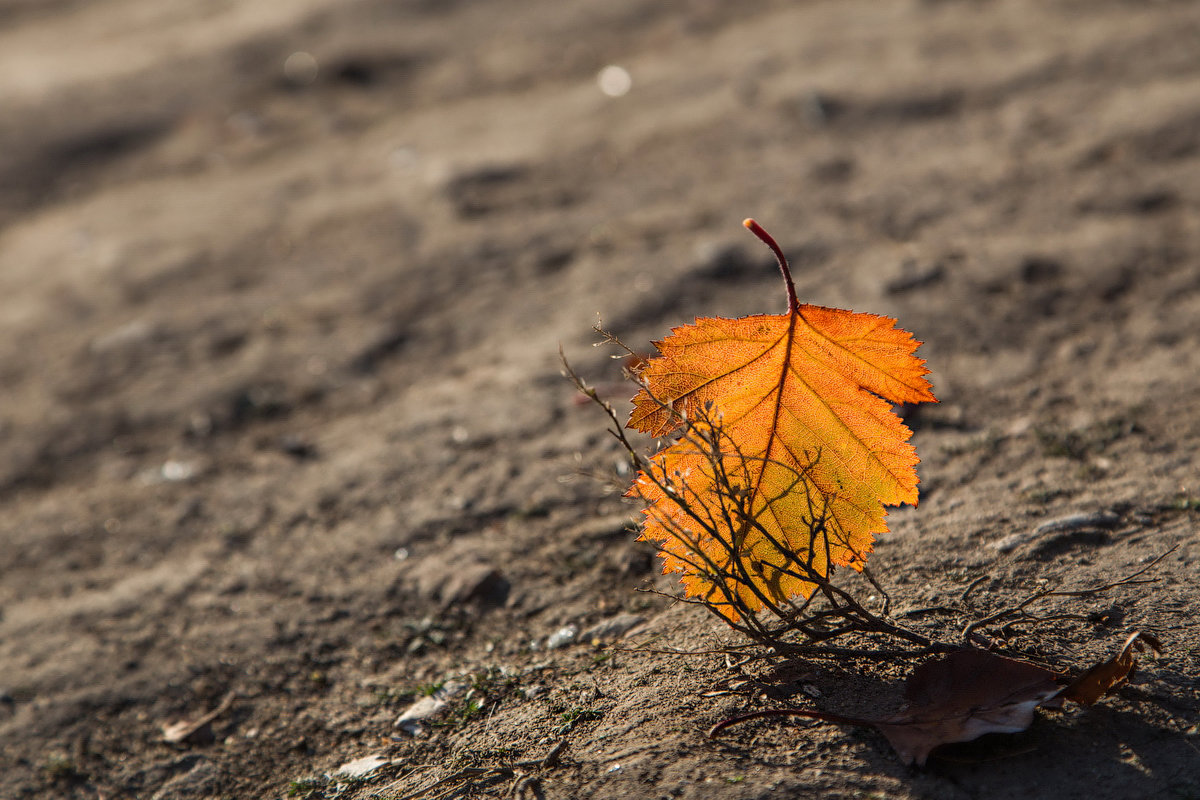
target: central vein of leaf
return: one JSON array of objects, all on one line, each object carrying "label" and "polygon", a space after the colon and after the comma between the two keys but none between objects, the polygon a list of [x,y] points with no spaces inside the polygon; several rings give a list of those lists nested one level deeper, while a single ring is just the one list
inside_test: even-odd
[{"label": "central vein of leaf", "polygon": [[796,327],[795,320],[796,311],[792,310],[788,315],[789,322],[784,344],[783,356],[780,362],[780,371],[776,382],[774,402],[766,445],[763,454],[763,460],[758,474],[755,481],[752,498],[755,502],[759,497],[767,466],[772,460],[772,453],[777,438],[784,394],[784,386],[790,367]]}]

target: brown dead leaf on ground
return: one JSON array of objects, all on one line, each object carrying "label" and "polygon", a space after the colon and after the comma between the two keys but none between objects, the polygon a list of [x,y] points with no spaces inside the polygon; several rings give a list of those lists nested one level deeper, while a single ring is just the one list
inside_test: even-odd
[{"label": "brown dead leaf on ground", "polygon": [[898,714],[880,719],[859,718],[800,709],[781,709],[748,714],[719,723],[710,732],[710,737],[729,725],[755,718],[781,714],[807,717],[843,724],[872,726],[884,735],[905,764],[924,765],[931,751],[941,745],[972,740],[988,733],[1013,733],[1025,730],[1032,721],[1035,707],[1051,701],[1060,692],[1057,673],[1037,665],[978,650],[960,650],[920,665],[908,679],[905,690],[906,708]]},{"label": "brown dead leaf on ground", "polygon": [[1058,674],[1041,666],[979,650],[964,650],[952,653],[941,659],[927,662],[916,669],[907,682],[905,693],[908,706],[904,712],[874,724],[888,739],[904,763],[924,765],[931,751],[942,744],[971,741],[987,733],[1016,733],[1025,730],[1032,722],[1035,708],[1053,701],[1059,691]]},{"label": "brown dead leaf on ground", "polygon": [[971,741],[989,733],[1020,733],[1031,725],[1036,707],[1060,709],[1064,698],[1088,706],[1124,683],[1134,667],[1134,650],[1149,647],[1161,652],[1161,643],[1152,635],[1136,632],[1129,637],[1115,658],[1092,666],[1063,689],[1064,675],[1039,665],[977,649],[960,650],[917,666],[905,684],[905,709],[892,716],[875,719],[800,709],[774,709],[746,714],[720,722],[709,731],[711,737],[733,724],[771,716],[799,716],[842,724],[870,726],[883,733],[904,764],[924,765],[932,751],[943,745]]}]

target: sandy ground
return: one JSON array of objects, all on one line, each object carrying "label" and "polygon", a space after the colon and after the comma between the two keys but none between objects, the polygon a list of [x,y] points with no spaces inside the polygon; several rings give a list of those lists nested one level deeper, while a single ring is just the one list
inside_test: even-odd
[{"label": "sandy ground", "polygon": [[[645,0],[491,3],[295,0],[277,3],[0,0],[0,796],[86,798],[647,797],[1200,798],[1200,460],[1200,8],[1193,2],[649,2]],[[1143,662],[1130,686],[1091,709],[1041,713],[1029,731],[944,750],[922,770],[903,766],[876,732],[790,722],[749,723],[712,742],[705,729],[730,714],[791,703],[845,713],[883,713],[915,658],[820,657],[781,664],[712,652],[744,643],[701,610],[635,589],[674,587],[626,526],[637,512],[618,497],[620,455],[600,415],[559,374],[558,347],[618,404],[633,393],[590,329],[597,319],[638,348],[697,316],[783,311],[784,293],[770,255],[738,223],[757,217],[790,253],[803,300],[893,316],[920,339],[941,404],[909,416],[922,462],[921,506],[896,510],[872,560],[904,622],[953,641],[948,605],[985,615],[1041,589],[1082,587],[1128,575],[1174,547],[1146,583],[1036,607],[1077,616],[1045,627],[988,630],[1001,650],[1071,671],[1109,655],[1132,629],[1157,633],[1166,652]],[[392,727],[397,715],[428,690],[464,687],[417,737]],[[643,621],[614,647],[585,640],[545,648],[561,628],[634,619]],[[164,742],[163,726],[218,710],[185,742]],[[361,779],[328,778],[343,763],[375,754],[385,763]],[[610,97],[596,81],[606,64],[628,71],[629,92]],[[1039,527],[1080,513],[1094,522]]]}]

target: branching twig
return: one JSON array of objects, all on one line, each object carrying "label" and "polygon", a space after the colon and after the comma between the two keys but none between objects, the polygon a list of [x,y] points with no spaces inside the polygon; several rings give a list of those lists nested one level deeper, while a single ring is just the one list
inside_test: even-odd
[{"label": "branching twig", "polygon": [[1156,567],[1160,562],[1177,549],[1177,544],[1140,569],[1126,576],[1114,581],[1082,589],[1068,590],[1041,590],[1033,593],[1018,603],[995,612],[982,619],[976,620],[967,625],[962,632],[962,638],[969,643],[975,641],[976,631],[985,626],[1001,622],[1006,625],[1025,624],[1039,624],[1057,620],[1079,618],[1078,615],[1063,614],[1057,615],[1036,615],[1028,613],[1026,609],[1033,604],[1048,597],[1085,597],[1098,595],[1119,587],[1152,583],[1159,579],[1145,579],[1141,577]]},{"label": "branching twig", "polygon": [[[608,431],[622,447],[647,490],[635,483],[629,494],[660,496],[647,512],[672,541],[662,541],[663,553],[677,570],[706,582],[704,594],[683,597],[647,589],[677,601],[703,606],[735,630],[776,654],[832,652],[829,641],[851,634],[877,634],[916,645],[918,650],[886,652],[916,654],[953,649],[951,645],[907,628],[890,615],[891,597],[841,530],[829,507],[834,499],[810,490],[810,473],[822,453],[800,453],[808,463],[788,464],[743,453],[724,430],[718,409],[667,404],[654,396],[634,368],[625,372],[677,424],[676,452],[698,457],[710,485],[701,498],[679,474],[670,474],[664,461],[644,456],[630,439],[611,404],[601,398],[573,369],[560,349],[565,372],[581,392],[602,408],[610,423]],[[980,632],[988,626],[1035,625],[1082,617],[1076,613],[1034,614],[1029,607],[1049,597],[1091,597],[1119,587],[1153,582],[1143,577],[1173,551],[1174,547],[1140,569],[1116,581],[1082,589],[1037,591],[1015,604],[965,624],[960,635],[968,644],[992,645]],[[798,552],[760,519],[776,500],[797,493],[802,496],[808,511],[802,512],[809,528],[806,546]],[[834,582],[832,553],[850,553],[852,565],[881,597],[880,610],[874,613],[849,590]],[[982,575],[967,586],[955,604],[903,613],[901,618],[936,612],[968,619],[967,598],[990,578]],[[746,477],[769,468],[786,477],[771,497],[755,496]],[[639,357],[615,335],[596,326],[605,343],[616,345],[627,356]],[[806,596],[789,596],[781,589],[786,578],[807,588]],[[759,544],[752,549],[742,545],[750,536]],[[664,512],[661,497],[670,499]]]},{"label": "branching twig", "polygon": [[[852,553],[857,569],[866,559],[854,550],[829,513],[829,497],[814,497],[805,481],[821,453],[806,454],[809,463],[794,466],[744,454],[724,431],[716,408],[691,408],[691,419],[683,411],[650,397],[675,418],[680,430],[676,446],[700,456],[711,473],[711,500],[697,497],[679,475],[669,474],[660,462],[644,457],[629,439],[611,404],[604,400],[574,370],[560,350],[565,372],[581,392],[600,406],[610,421],[609,431],[629,457],[632,467],[654,490],[674,502],[670,520],[660,511],[656,521],[682,546],[670,549],[670,558],[688,574],[704,578],[710,586],[706,594],[692,597],[667,596],[678,601],[703,605],[729,625],[761,645],[778,650],[794,648],[781,637],[798,632],[806,643],[821,643],[850,633],[875,633],[902,639],[926,649],[935,644],[928,637],[900,626],[888,618],[891,598],[873,574],[863,569],[864,576],[882,599],[880,614],[873,613],[853,595],[833,582],[831,556],[835,549]],[[772,504],[773,497],[753,507],[754,496],[743,487],[744,477],[769,466],[791,476],[775,498],[798,492],[807,500],[810,534],[805,552],[797,552],[775,535],[758,517]],[[770,583],[786,577],[811,587],[808,596],[796,599],[767,591]],[[750,534],[769,545],[752,557],[742,543]],[[625,354],[636,355],[619,338],[597,326],[605,342],[618,346]],[[750,598],[766,613],[757,613],[749,603]],[[649,395],[648,386],[637,381]]]}]

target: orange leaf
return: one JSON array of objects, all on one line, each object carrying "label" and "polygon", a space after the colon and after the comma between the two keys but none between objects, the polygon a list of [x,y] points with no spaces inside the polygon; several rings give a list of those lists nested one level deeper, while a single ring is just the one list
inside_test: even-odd
[{"label": "orange leaf", "polygon": [[862,566],[876,535],[887,531],[885,505],[917,502],[916,452],[908,442],[911,432],[893,412],[891,403],[934,402],[923,360],[913,355],[920,343],[885,317],[798,303],[783,252],[755,222],[745,223],[776,252],[789,291],[789,313],[732,319],[699,318],[656,344],[661,355],[642,365],[638,374],[644,388],[635,398],[629,427],[661,437],[683,426],[691,434],[657,452],[628,493],[648,502],[642,539],[660,542],[665,572],[682,572],[687,595],[702,597],[730,619],[738,619],[737,601],[752,612],[794,597],[809,597],[816,585],[804,575],[826,577],[831,566]]}]

